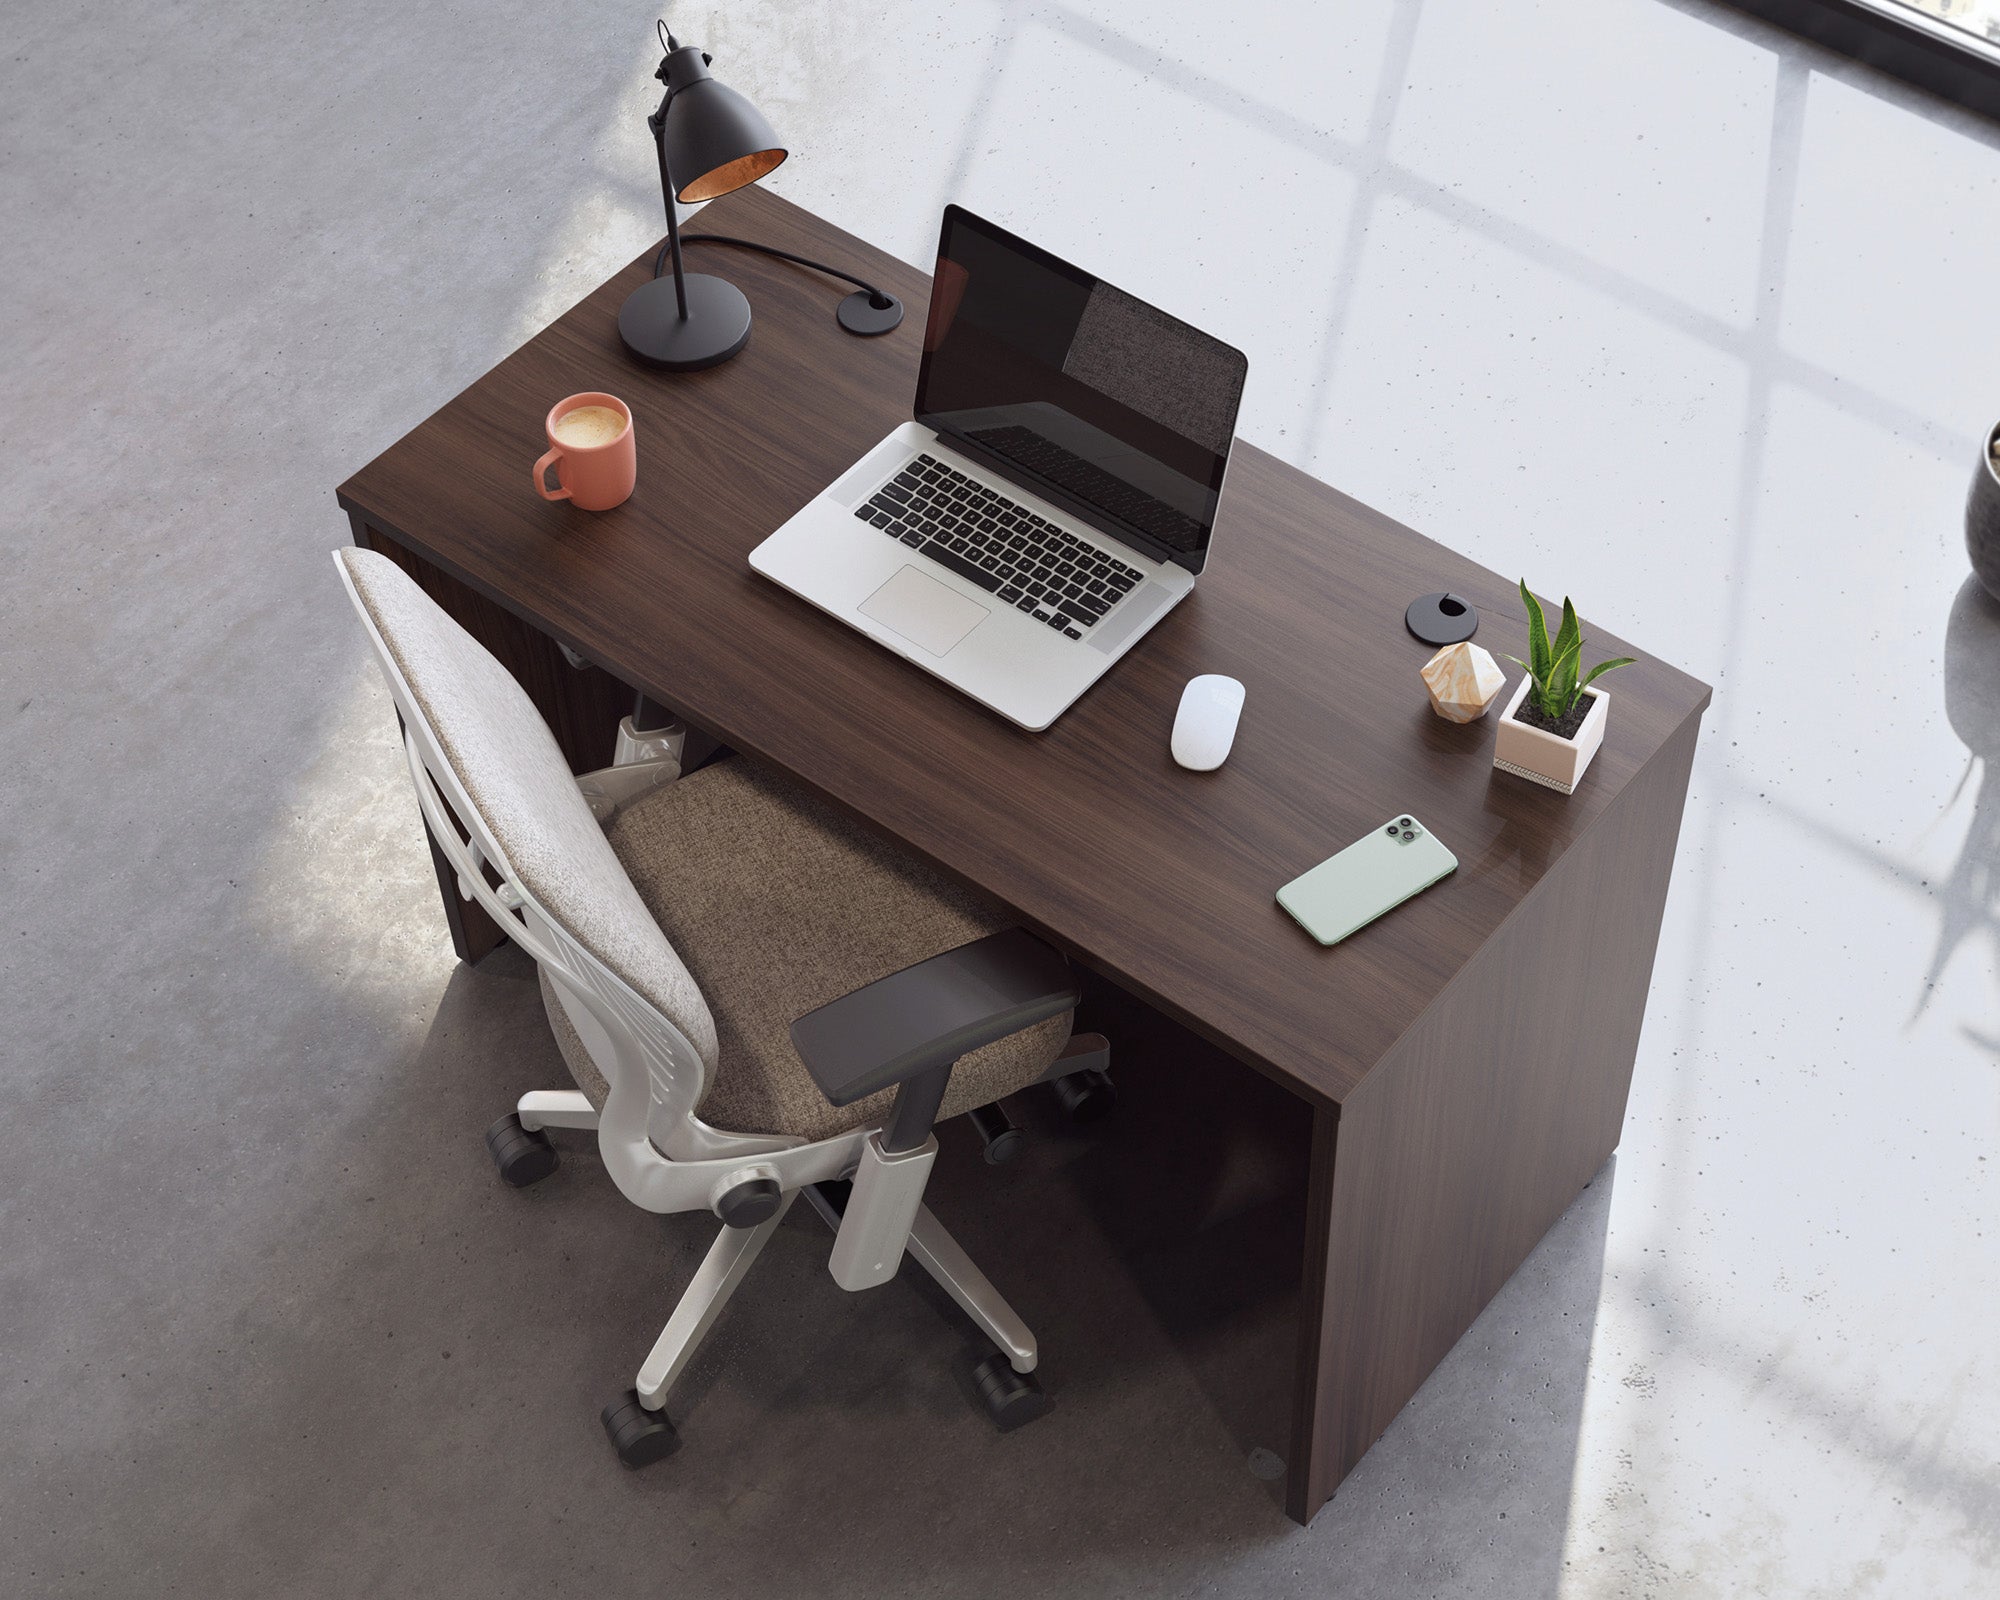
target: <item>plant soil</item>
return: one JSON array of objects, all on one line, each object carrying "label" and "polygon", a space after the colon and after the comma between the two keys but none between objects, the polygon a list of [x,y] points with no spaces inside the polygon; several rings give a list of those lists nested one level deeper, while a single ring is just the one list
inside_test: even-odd
[{"label": "plant soil", "polygon": [[1588,714],[1593,701],[1591,695],[1581,695],[1565,717],[1559,720],[1549,717],[1536,706],[1532,698],[1525,698],[1517,709],[1514,720],[1564,739],[1572,741]]}]

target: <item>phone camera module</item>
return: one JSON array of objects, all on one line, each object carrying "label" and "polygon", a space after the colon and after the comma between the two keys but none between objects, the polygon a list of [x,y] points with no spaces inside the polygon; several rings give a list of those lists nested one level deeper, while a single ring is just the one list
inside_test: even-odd
[{"label": "phone camera module", "polygon": [[1401,841],[1407,843],[1413,841],[1415,835],[1413,831],[1406,830],[1401,833]]}]

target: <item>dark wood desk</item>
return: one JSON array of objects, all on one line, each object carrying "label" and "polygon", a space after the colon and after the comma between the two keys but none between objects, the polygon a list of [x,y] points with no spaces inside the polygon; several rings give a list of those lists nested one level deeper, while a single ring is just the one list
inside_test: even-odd
[{"label": "dark wood desk", "polygon": [[[759,189],[717,201],[701,224],[855,267],[905,298],[911,313],[894,335],[857,341],[833,322],[834,289],[818,276],[757,255],[697,245],[750,296],[757,320],[746,352],[713,371],[672,377],[637,370],[617,345],[616,308],[650,269],[650,251],[354,476],[338,492],[359,540],[395,556],[517,672],[581,771],[604,764],[633,685],[740,751],[784,769],[993,897],[1084,965],[1274,1080],[1312,1107],[1313,1131],[1287,1507],[1307,1521],[1617,1145],[1706,686],[1608,634],[1592,632],[1587,650],[1641,658],[1614,678],[1607,741],[1578,793],[1567,799],[1493,770],[1490,722],[1456,728],[1431,715],[1417,670],[1429,653],[1401,625],[1409,598],[1448,587],[1482,608],[1481,643],[1496,653],[1527,654],[1514,585],[1252,447],[1239,444],[1208,570],[1194,594],[1046,734],[1026,734],[749,572],[747,552],[909,413],[928,286],[924,275]],[[1461,859],[1454,877],[1330,951],[1310,942],[1273,903],[1276,886],[1401,810],[1414,811]],[[639,427],[640,489],[622,508],[597,516],[538,499],[527,482],[549,404],[590,387],[625,397]],[[1249,697],[1232,759],[1212,775],[1172,765],[1166,739],[1183,682],[1201,671],[1240,677]],[[497,935],[440,877],[459,953],[475,960]],[[593,664],[575,670],[551,640]]]}]

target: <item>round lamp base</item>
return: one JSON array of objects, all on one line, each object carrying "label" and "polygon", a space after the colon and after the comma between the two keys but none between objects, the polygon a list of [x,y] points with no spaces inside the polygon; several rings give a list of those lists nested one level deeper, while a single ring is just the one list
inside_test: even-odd
[{"label": "round lamp base", "polygon": [[662,370],[689,371],[718,365],[736,355],[748,341],[751,322],[750,305],[740,290],[726,281],[709,275],[687,274],[684,279],[689,314],[684,320],[680,315],[674,280],[669,275],[654,279],[633,292],[621,308],[618,320],[620,336],[628,349],[638,360]]},{"label": "round lamp base", "polygon": [[851,334],[873,336],[884,334],[899,326],[904,314],[902,303],[895,297],[885,293],[881,296],[888,304],[879,307],[874,304],[874,295],[862,289],[847,296],[838,304],[837,317],[840,325]]}]

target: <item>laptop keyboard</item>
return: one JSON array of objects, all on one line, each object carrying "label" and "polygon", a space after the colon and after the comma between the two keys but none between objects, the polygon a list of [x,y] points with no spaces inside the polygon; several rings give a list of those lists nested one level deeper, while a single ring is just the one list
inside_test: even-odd
[{"label": "laptop keyboard", "polygon": [[1038,474],[1089,504],[1105,510],[1178,550],[1194,550],[1207,532],[1207,526],[1026,427],[1010,426],[970,432],[969,436],[998,454]]},{"label": "laptop keyboard", "polygon": [[855,515],[1069,638],[1078,640],[1142,579],[1143,573],[926,453],[917,457],[856,510]]}]

